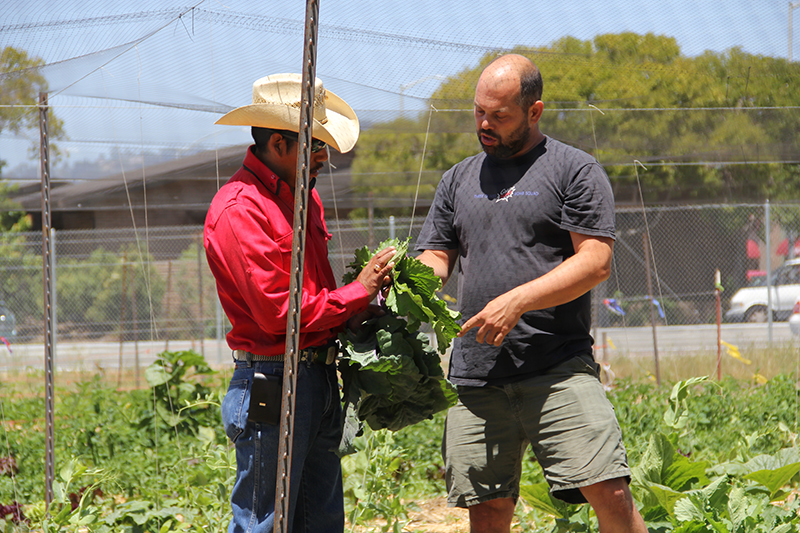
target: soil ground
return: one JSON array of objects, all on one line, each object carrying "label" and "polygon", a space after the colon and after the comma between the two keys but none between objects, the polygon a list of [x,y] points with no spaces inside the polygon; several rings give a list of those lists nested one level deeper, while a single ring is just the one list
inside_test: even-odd
[{"label": "soil ground", "polygon": [[469,531],[469,526],[468,511],[465,509],[450,507],[447,506],[446,498],[440,497],[432,500],[416,503],[420,511],[410,511],[409,516],[410,522],[406,528],[408,530],[415,531],[413,530],[435,533],[465,533]]},{"label": "soil ground", "polygon": [[[415,501],[413,508],[408,510],[408,522],[402,530],[407,532],[446,533],[469,533],[469,527],[468,510],[459,508],[447,507],[446,497],[438,497],[433,499],[424,501]],[[355,527],[355,531],[362,533],[373,531],[380,531],[381,526],[386,524],[377,522]],[[344,530],[349,531],[349,523]]]}]

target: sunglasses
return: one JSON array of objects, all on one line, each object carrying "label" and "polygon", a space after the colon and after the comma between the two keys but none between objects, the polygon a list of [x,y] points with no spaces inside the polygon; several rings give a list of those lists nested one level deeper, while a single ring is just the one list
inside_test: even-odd
[{"label": "sunglasses", "polygon": [[[325,142],[317,139],[312,139],[310,148],[312,153],[316,153],[318,152],[327,146]],[[299,142],[299,137],[297,133],[284,131],[277,131],[284,137],[289,138],[295,141],[295,142]]]}]

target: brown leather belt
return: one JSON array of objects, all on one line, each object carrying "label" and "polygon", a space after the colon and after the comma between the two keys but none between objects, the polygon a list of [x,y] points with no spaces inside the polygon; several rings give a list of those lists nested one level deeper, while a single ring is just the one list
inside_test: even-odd
[{"label": "brown leather belt", "polygon": [[[319,364],[329,365],[335,363],[338,352],[338,345],[334,343],[322,346],[310,347],[299,351],[299,361],[304,362],[311,362]],[[269,356],[255,354],[242,350],[234,350],[233,354],[236,361],[270,361],[279,362],[284,361],[286,355],[280,354]]]}]

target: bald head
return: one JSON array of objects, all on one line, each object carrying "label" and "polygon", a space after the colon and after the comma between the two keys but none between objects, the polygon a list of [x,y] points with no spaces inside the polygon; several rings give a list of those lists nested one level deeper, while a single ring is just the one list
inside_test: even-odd
[{"label": "bald head", "polygon": [[494,59],[483,71],[476,86],[474,105],[476,129],[480,143],[487,154],[500,158],[512,158],[527,152],[543,139],[543,134],[539,131],[538,123],[543,111],[543,103],[541,102],[542,82],[538,69],[531,61],[521,55],[511,54]]},{"label": "bald head", "polygon": [[486,89],[515,92],[518,105],[526,112],[532,104],[541,99],[543,87],[542,77],[536,65],[526,57],[516,54],[508,54],[497,57],[485,68],[480,77],[478,85],[485,84]]}]

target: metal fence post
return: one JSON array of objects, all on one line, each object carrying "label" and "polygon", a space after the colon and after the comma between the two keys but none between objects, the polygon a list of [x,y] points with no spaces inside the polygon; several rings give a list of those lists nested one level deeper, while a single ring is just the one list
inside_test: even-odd
[{"label": "metal fence post", "polygon": [[135,386],[138,390],[140,381],[139,341],[138,320],[137,286],[136,283],[136,269],[134,269],[132,275],[131,288],[132,325],[134,344],[134,352]]},{"label": "metal fence post", "polygon": [[655,371],[657,385],[660,387],[661,383],[660,375],[659,354],[657,338],[657,334],[656,313],[654,305],[654,296],[652,284],[650,249],[650,245],[647,230],[643,234],[643,249],[646,275],[647,293],[648,302],[647,303],[651,325],[654,355]]},{"label": "metal fence post", "polygon": [[56,246],[56,229],[51,227],[50,232],[50,283],[51,307],[52,307],[51,320],[52,326],[51,341],[54,361],[58,356],[57,344],[57,293],[56,289],[57,281],[57,274],[56,265],[57,261]]},{"label": "metal fence post", "polygon": [[166,298],[164,318],[164,324],[161,330],[165,332],[165,351],[169,351],[169,344],[171,332],[170,326],[171,320],[171,304],[172,282],[172,260],[168,261],[166,293],[165,298]]},{"label": "metal fence post", "polygon": [[771,232],[772,232],[771,223],[770,203],[767,199],[764,206],[765,212],[765,229],[766,259],[767,296],[767,312],[768,344],[772,348],[773,340],[773,290],[772,267],[771,263],[772,255]]},{"label": "metal fence post", "polygon": [[316,50],[319,16],[319,0],[308,0],[306,6],[305,29],[299,126],[295,192],[291,270],[282,397],[278,464],[275,499],[274,530],[278,533],[286,533],[289,529],[289,508],[297,378],[297,367],[299,356],[301,311],[307,216],[313,118],[313,105],[315,94],[316,68]]},{"label": "metal fence post", "polygon": [[719,269],[716,269],[714,274],[716,318],[717,336],[717,377],[718,381],[721,381],[722,340],[721,333],[721,294],[722,290],[721,279],[721,273]]},{"label": "metal fence post", "polygon": [[46,450],[45,465],[45,502],[48,514],[53,498],[54,466],[54,374],[53,318],[55,311],[51,288],[52,270],[51,255],[52,249],[51,236],[50,169],[48,121],[48,94],[43,92],[39,94],[40,159],[42,191],[42,231],[43,245],[44,337],[45,401]]},{"label": "metal fence post", "polygon": [[121,295],[119,321],[119,347],[118,370],[118,380],[117,385],[121,386],[123,367],[123,358],[125,335],[124,317],[126,312],[127,294],[127,252],[123,253],[121,291]]},{"label": "metal fence post", "polygon": [[374,221],[373,191],[368,191],[368,207],[367,211],[368,225],[368,246],[371,251],[375,246]]},{"label": "metal fence post", "polygon": [[205,321],[204,310],[203,279],[203,268],[201,256],[201,252],[204,248],[203,243],[203,236],[201,232],[198,239],[197,264],[198,296],[199,320],[199,339],[201,354],[205,357],[204,341],[205,335],[204,325]]}]

